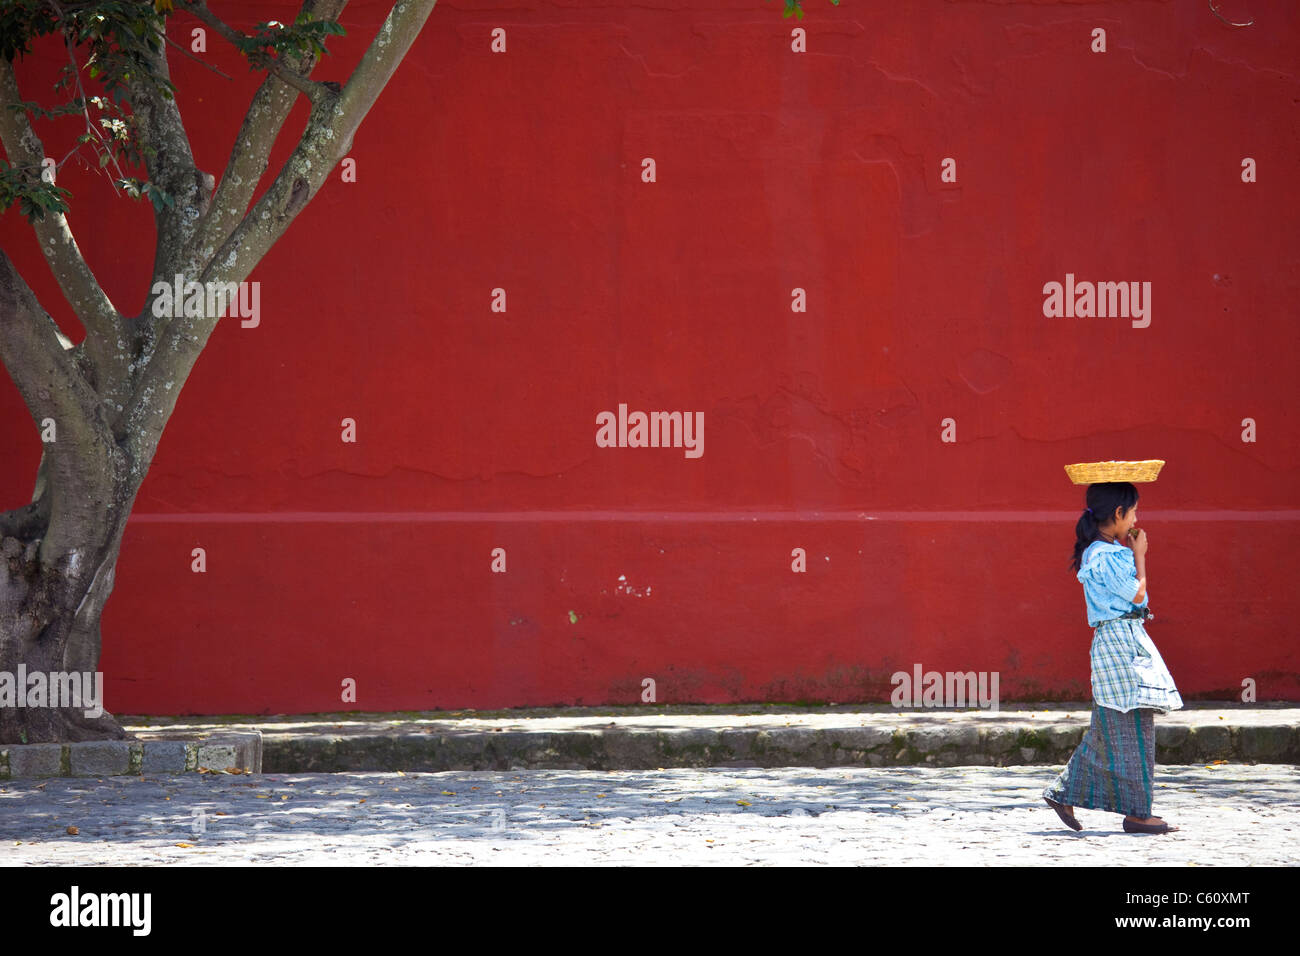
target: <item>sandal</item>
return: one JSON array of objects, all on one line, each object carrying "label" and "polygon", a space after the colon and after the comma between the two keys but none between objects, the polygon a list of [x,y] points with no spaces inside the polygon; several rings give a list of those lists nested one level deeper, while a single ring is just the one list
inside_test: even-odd
[{"label": "sandal", "polygon": [[1177,831],[1179,827],[1163,822],[1159,824],[1147,824],[1131,821],[1126,817],[1123,821],[1123,828],[1125,832],[1132,833],[1141,833],[1156,834]]},{"label": "sandal", "polygon": [[1082,826],[1072,814],[1066,812],[1064,805],[1045,796],[1044,798],[1048,805],[1056,812],[1058,816],[1067,826],[1076,831],[1082,830]]}]

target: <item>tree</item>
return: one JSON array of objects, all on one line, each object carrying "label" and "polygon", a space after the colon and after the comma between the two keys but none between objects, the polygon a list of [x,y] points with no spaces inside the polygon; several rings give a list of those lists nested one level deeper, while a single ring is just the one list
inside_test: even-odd
[{"label": "tree", "polygon": [[[43,443],[31,503],[0,514],[0,681],[6,675],[95,672],[100,657],[100,614],[110,594],[126,522],[183,386],[224,310],[222,306],[298,215],[351,147],[353,135],[410,48],[433,9],[436,0],[398,0],[345,84],[310,78],[329,36],[344,32],[337,20],[348,0],[305,0],[293,24],[259,23],[251,34],[234,29],[199,0],[8,0],[0,13],[0,137],[8,162],[0,162],[0,212],[16,206],[32,225],[52,271],[85,336],[75,346],[39,302],[8,257],[0,250],[0,359],[15,382]],[[123,315],[107,297],[78,247],[68,220],[67,192],[56,185],[32,121],[79,114],[87,125],[78,146],[91,151],[119,191],[153,205],[156,235],[151,294],[138,315]],[[238,49],[265,77],[254,95],[219,181],[195,164],[168,70],[167,46],[186,52],[166,36],[167,23],[175,15],[191,16]],[[6,707],[0,686],[0,744],[129,737],[111,714],[88,719],[80,707]],[[20,97],[15,64],[40,39],[63,40],[69,60],[58,86],[69,99],[50,111]],[[310,115],[292,154],[254,203],[273,146],[298,96],[310,101]],[[200,292],[201,307],[180,309],[171,299],[176,275]],[[800,0],[784,0],[784,17],[803,16]],[[83,72],[100,92],[87,95]]]},{"label": "tree", "polygon": [[[0,164],[0,208],[18,207],[31,223],[64,296],[86,335],[75,345],[63,334],[4,252],[0,250],[0,358],[15,383],[43,442],[31,503],[0,514],[0,675],[95,671],[100,657],[100,614],[112,589],[122,532],[182,388],[220,317],[226,291],[243,282],[349,151],[354,134],[422,29],[436,0],[398,0],[346,83],[320,82],[310,76],[348,0],[305,0],[294,24],[262,23],[249,35],[225,23],[199,0],[9,0],[0,14],[0,140],[8,161]],[[152,280],[171,287],[177,274],[217,293],[203,310],[156,309],[160,284],[137,315],[123,315],[108,298],[79,250],[67,217],[67,193],[56,185],[32,121],[70,114],[86,118],[81,147],[92,151],[123,193],[152,201],[156,235]],[[266,76],[253,98],[219,180],[196,166],[169,75],[167,21],[179,15],[190,15],[240,50]],[[89,720],[81,707],[0,707],[0,744],[128,737],[111,714]],[[33,41],[61,36],[70,60],[59,84],[68,101],[51,111],[21,98],[15,70]],[[310,101],[310,116],[290,157],[250,209],[274,143],[298,96]],[[88,96],[83,73],[100,89]]]}]

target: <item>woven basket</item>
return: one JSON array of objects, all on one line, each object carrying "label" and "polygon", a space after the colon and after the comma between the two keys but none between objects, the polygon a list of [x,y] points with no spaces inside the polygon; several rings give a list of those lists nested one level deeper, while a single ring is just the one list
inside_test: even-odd
[{"label": "woven basket", "polygon": [[1162,460],[1123,461],[1111,460],[1103,462],[1079,463],[1066,465],[1065,469],[1071,481],[1075,484],[1090,484],[1102,482],[1154,482],[1166,461]]}]

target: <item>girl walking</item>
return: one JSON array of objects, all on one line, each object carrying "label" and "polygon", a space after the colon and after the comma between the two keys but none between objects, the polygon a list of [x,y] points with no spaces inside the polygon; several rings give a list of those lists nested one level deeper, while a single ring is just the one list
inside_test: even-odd
[{"label": "girl walking", "polygon": [[1142,622],[1155,616],[1149,609],[1145,557],[1148,545],[1145,532],[1136,528],[1138,491],[1129,481],[1107,481],[1088,485],[1085,510],[1076,525],[1076,540],[1071,565],[1083,586],[1088,622],[1095,630],[1090,652],[1093,705],[1090,728],[1063,771],[1042,795],[1068,827],[1082,829],[1072,810],[1081,807],[1124,814],[1123,830],[1133,833],[1163,833],[1180,829],[1151,814],[1155,752],[1154,714],[1182,708],[1183,703],[1172,678]]}]

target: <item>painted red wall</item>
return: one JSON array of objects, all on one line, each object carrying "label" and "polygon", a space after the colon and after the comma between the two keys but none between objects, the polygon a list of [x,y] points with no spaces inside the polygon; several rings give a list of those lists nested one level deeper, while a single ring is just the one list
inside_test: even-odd
[{"label": "painted red wall", "polygon": [[[524,0],[512,8],[441,5],[353,143],[359,181],[331,180],[259,267],[261,325],[222,320],[184,391],[129,524],[103,628],[108,707],[123,713],[293,712],[635,703],[648,676],[662,701],[887,700],[894,670],[998,670],[1003,699],[1088,698],[1090,628],[1068,559],[1085,489],[1068,483],[1063,464],[1097,459],[1166,458],[1159,482],[1140,486],[1156,640],[1185,697],[1232,697],[1253,677],[1261,699],[1300,699],[1294,545],[1297,526],[1297,354],[1300,10],[1286,0],[1222,1],[1228,27],[1202,3],[808,3],[801,24],[760,0],[569,7]],[[151,215],[68,165],[58,181],[75,192],[73,227],[115,303],[135,312],[149,291]],[[219,173],[256,79],[212,37],[206,59],[234,80],[172,57],[200,166]],[[597,413],[629,409],[704,412],[704,450],[596,447]],[[1044,283],[1076,280],[1151,282],[1151,320],[1045,317]],[[0,505],[28,502],[40,447],[15,388],[0,383]],[[82,334],[61,301],[27,226],[13,211],[0,221],[3,246],[75,340]],[[350,34],[315,76],[343,79],[378,25],[381,3],[354,0],[343,18]],[[60,52],[45,45],[20,68],[26,96],[45,96]],[[240,26],[297,6],[212,4]],[[46,145],[68,144],[80,129],[67,119]],[[339,702],[343,677],[358,681],[357,704]],[[490,573],[490,551],[506,549],[507,573]],[[341,442],[341,419],[355,418],[359,441]],[[791,52],[793,26],[806,30],[808,53]],[[489,51],[493,28],[506,29],[507,53]],[[791,572],[793,548],[807,549],[807,573]],[[206,549],[207,573],[190,571],[194,547]],[[1106,30],[1106,53],[1090,52],[1093,29]],[[792,312],[792,289],[806,290],[807,313]],[[1256,161],[1258,182],[1242,182],[1243,157]],[[641,181],[643,158],[656,160],[656,182]],[[507,290],[507,311],[490,310],[496,287]]]}]

